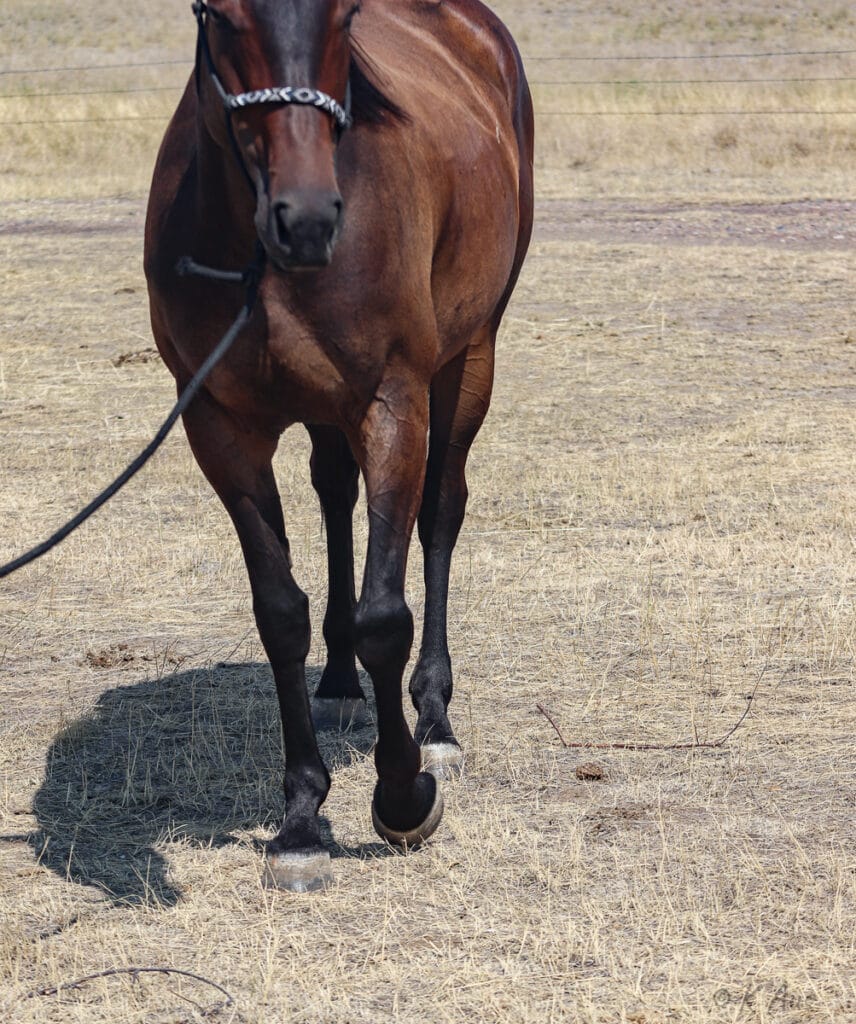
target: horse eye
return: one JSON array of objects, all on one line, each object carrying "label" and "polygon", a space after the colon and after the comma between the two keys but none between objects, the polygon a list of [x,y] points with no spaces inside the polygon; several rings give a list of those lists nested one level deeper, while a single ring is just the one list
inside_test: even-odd
[{"label": "horse eye", "polygon": [[213,23],[222,28],[232,28],[231,22],[229,20],[221,11],[209,5],[208,8],[208,13]]}]

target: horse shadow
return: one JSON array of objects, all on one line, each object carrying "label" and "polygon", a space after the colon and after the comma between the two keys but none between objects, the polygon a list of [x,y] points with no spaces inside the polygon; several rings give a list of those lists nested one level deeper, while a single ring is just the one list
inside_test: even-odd
[{"label": "horse shadow", "polygon": [[[263,828],[276,832],[285,809],[282,781],[283,754],[279,711],[271,673],[267,663],[227,664],[181,672],[105,691],[92,711],[71,723],[55,738],[47,754],[45,778],[32,801],[39,828],[28,837],[39,863],[67,880],[96,887],[116,904],[145,903],[166,906],[177,904],[182,895],[169,878],[168,863],[156,847],[175,839],[208,848],[249,841],[232,833]],[[369,699],[369,725],[346,733],[322,732],[317,736],[322,755],[331,773],[366,755],[375,743],[374,706]],[[327,820],[322,818],[322,838],[333,857],[383,856],[389,851],[381,842],[350,848],[336,842]],[[322,670],[307,668],[307,686],[313,691]],[[367,676],[361,680],[366,692],[372,694]],[[263,841],[251,838],[250,845],[261,849]]]}]

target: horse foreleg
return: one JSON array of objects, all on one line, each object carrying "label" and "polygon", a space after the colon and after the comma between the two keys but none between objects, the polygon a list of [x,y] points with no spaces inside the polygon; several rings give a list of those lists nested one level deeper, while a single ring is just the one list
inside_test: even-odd
[{"label": "horse foreleg", "polygon": [[428,420],[427,393],[415,385],[386,381],[369,408],[355,440],[355,450],[365,477],[369,524],[369,537],[363,585],[356,613],[356,651],[373,681],[377,705],[378,735],[375,756],[378,779],[373,801],[373,820],[379,835],[400,845],[415,846],[435,830],[442,814],[442,802],[434,776],[420,771],[420,751],[409,730],[402,707],[402,678],[413,640],[413,618],[403,595],[408,550],[424,480]]},{"label": "horse foreleg", "polygon": [[312,711],[316,729],[344,728],[364,723],[366,719],[365,698],[356,670],[354,624],[356,602],[354,576],[352,514],[358,495],[358,467],[345,437],[337,428],[310,426],[308,430],[312,441],[311,478],[322,508],[326,529],[328,564],[328,597],[323,629],[328,655],[327,662],[313,700]]},{"label": "horse foreleg", "polygon": [[464,352],[438,372],[431,386],[430,443],[424,492],[419,515],[419,534],[423,549],[426,596],[423,632],[419,657],[408,687],[418,716],[414,739],[422,745],[423,765],[440,779],[460,775],[464,757],[447,716],[454,685],[447,636],[447,608],[452,554],[463,522],[468,494],[465,471],[468,452],[488,410],[493,378],[494,333],[486,329]]},{"label": "horse foreleg", "polygon": [[249,430],[244,424],[236,424],[225,410],[204,393],[199,395],[184,416],[185,428],[196,460],[223,502],[238,532],[250,580],[254,611],[259,633],[273,669],[284,734],[286,815],[278,835],[267,846],[265,883],[300,892],[322,887],[331,882],[330,856],[321,843],[318,810],[329,790],[330,778],[318,751],[305,684],[304,665],[309,646],[310,631],[307,599],[293,579],[281,505],[271,465],[277,438]]}]

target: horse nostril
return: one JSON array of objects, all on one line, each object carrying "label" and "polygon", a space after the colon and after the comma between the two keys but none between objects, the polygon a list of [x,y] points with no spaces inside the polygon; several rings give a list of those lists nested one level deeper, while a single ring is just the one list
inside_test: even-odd
[{"label": "horse nostril", "polygon": [[285,248],[290,248],[291,230],[291,210],[289,204],[284,201],[279,201],[274,204],[274,222],[276,233],[278,243]]}]

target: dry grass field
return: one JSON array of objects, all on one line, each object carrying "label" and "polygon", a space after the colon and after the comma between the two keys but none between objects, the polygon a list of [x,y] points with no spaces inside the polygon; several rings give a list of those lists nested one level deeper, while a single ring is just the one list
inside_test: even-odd
[{"label": "dry grass field", "polygon": [[[807,1024],[856,1022],[856,708],[853,695],[856,636],[856,188],[856,115],[750,112],[856,110],[856,54],[807,54],[856,47],[856,14],[844,3],[615,3],[496,2],[527,54],[539,111],[538,222],[530,257],[502,334],[493,409],[471,459],[471,506],[454,565],[450,639],[458,679],[452,714],[468,756],[464,780],[445,786],[446,818],[432,843],[407,857],[389,854],[371,830],[372,730],[322,737],[335,782],[325,809],[337,883],[328,893],[298,897],[261,888],[261,852],[282,811],[279,722],[234,532],[177,432],[142,476],[55,553],[2,583],[0,604],[0,1020],[14,1022],[369,1024],[374,1021]],[[116,5],[0,0],[0,70],[118,64],[106,70],[0,75],[0,276],[0,562],[45,535],[100,488],[148,439],[173,400],[171,378],[153,353],[140,262],[145,189],[159,136],[193,50],[193,21],[184,2]],[[286,436],[277,463],[298,580],[310,594],[315,630],[308,674],[314,682],[322,663],[323,529],[308,476],[308,443],[297,428]],[[721,748],[640,750],[567,748],[536,705],[547,709],[567,742],[660,745],[718,740],[737,722],[754,693],[747,719]],[[55,995],[28,995],[102,970],[165,966],[213,980],[233,996],[182,975],[113,975]],[[790,57],[669,62],[660,57],[799,50]],[[408,593],[417,616],[422,602],[416,555]],[[611,58],[575,63],[539,59],[564,55]],[[78,124],[7,124],[63,118]]]}]

